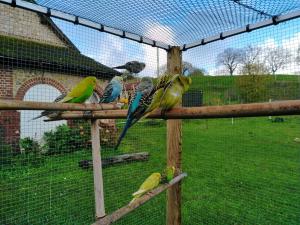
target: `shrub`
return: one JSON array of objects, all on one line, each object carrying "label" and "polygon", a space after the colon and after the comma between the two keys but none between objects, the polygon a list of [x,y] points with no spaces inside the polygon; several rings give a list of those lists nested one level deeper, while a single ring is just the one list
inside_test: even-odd
[{"label": "shrub", "polygon": [[40,147],[38,142],[29,137],[27,137],[19,140],[21,141],[19,142],[22,153],[23,151],[25,154],[32,153],[39,153],[40,151]]},{"label": "shrub", "polygon": [[13,163],[13,154],[12,147],[9,145],[2,143],[0,143],[0,164],[3,166],[8,165],[12,165]]},{"label": "shrub", "polygon": [[49,131],[44,133],[45,148],[46,154],[50,155],[55,154],[68,153],[80,150],[85,149],[90,145],[89,140],[90,140],[89,125],[86,123],[82,122],[80,123],[76,123],[71,129],[69,126],[65,125],[61,125],[59,126],[54,130]]},{"label": "shrub", "polygon": [[268,101],[270,97],[269,88],[271,81],[271,77],[267,75],[245,75],[241,76],[238,76],[235,83],[237,89],[240,96],[243,101],[247,103],[263,101]]}]

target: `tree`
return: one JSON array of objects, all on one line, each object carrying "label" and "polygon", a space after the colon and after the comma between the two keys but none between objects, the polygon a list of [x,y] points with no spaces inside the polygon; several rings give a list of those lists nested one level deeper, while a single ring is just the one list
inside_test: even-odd
[{"label": "tree", "polygon": [[300,63],[300,45],[298,46],[297,55],[295,60],[299,65]]},{"label": "tree", "polygon": [[190,72],[190,76],[201,76],[208,75],[208,72],[203,68],[195,68],[191,74]]},{"label": "tree", "polygon": [[265,60],[266,66],[272,74],[273,75],[280,69],[284,68],[291,60],[291,54],[288,50],[281,47],[278,47],[274,48],[270,48],[266,49],[266,56]]},{"label": "tree", "polygon": [[217,66],[221,66],[219,65],[225,66],[228,71],[230,74],[232,76],[234,72],[237,68],[241,61],[241,54],[239,49],[229,48],[227,48],[222,52],[217,55]]},{"label": "tree", "polygon": [[[194,73],[194,72],[197,68],[194,67],[191,63],[184,61],[183,60],[182,67],[182,74],[186,75],[190,75]],[[167,65],[165,64],[161,66],[159,70],[160,71],[160,75],[165,74],[167,71]]]},{"label": "tree", "polygon": [[262,55],[262,48],[258,47],[254,47],[250,45],[245,48],[245,49],[241,51],[241,63],[242,65],[241,70],[241,74],[248,75],[253,75],[264,74],[268,73],[268,71],[264,63],[264,59]]}]

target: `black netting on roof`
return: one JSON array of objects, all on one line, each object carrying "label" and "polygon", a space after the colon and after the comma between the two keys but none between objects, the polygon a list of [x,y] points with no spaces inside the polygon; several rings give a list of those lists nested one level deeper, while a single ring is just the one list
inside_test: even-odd
[{"label": "black netting on roof", "polygon": [[103,0],[94,1],[90,0],[38,0],[39,4],[45,6],[72,14],[115,28],[137,34],[154,40],[159,41],[172,45],[181,45],[191,43],[203,38],[211,36],[219,33],[262,21],[269,18],[295,11],[300,9],[300,0],[294,0],[285,1],[279,0],[199,0],[178,0],[170,1],[166,0],[154,1],[118,0],[105,1]]}]

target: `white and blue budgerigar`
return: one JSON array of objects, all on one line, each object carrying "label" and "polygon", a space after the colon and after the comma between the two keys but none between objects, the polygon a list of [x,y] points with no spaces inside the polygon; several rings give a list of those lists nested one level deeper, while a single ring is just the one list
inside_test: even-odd
[{"label": "white and blue budgerigar", "polygon": [[105,89],[103,94],[99,101],[99,103],[109,103],[113,102],[121,95],[123,88],[123,78],[119,76],[115,76],[108,84]]}]

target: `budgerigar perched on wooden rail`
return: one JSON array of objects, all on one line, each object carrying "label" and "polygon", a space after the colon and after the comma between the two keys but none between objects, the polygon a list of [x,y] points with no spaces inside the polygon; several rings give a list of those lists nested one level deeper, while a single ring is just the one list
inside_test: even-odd
[{"label": "budgerigar perched on wooden rail", "polygon": [[99,103],[110,103],[114,101],[121,95],[123,88],[123,78],[119,76],[115,76],[108,84],[105,89],[103,95],[100,99]]},{"label": "budgerigar perched on wooden rail", "polygon": [[145,63],[140,62],[136,61],[132,61],[128,62],[124,65],[118,66],[113,68],[118,69],[125,69],[129,72],[132,73],[136,73],[134,74],[141,72],[145,67],[146,66]]},{"label": "budgerigar perched on wooden rail", "polygon": [[132,194],[133,198],[130,204],[134,202],[137,199],[146,193],[150,191],[159,185],[161,180],[161,174],[159,173],[152,173],[142,184],[139,189],[139,190]]},{"label": "budgerigar perched on wooden rail", "polygon": [[127,116],[127,120],[124,128],[121,134],[115,147],[115,149],[117,149],[125,135],[128,129],[140,119],[144,114],[144,113],[151,102],[151,96],[149,96],[152,90],[153,90],[153,86],[152,79],[147,77],[143,77],[136,89],[134,95],[131,100],[129,106]]},{"label": "budgerigar perched on wooden rail", "polygon": [[[55,99],[55,102],[62,103],[83,103],[91,97],[94,91],[97,81],[96,77],[92,76],[88,76],[80,81],[69,93],[60,95],[60,96]],[[48,111],[43,111],[40,115],[32,119],[33,120],[37,119],[44,116],[48,116],[54,113],[57,114],[58,111],[52,111],[46,110]]]},{"label": "budgerigar perched on wooden rail", "polygon": [[173,76],[169,75],[164,75],[159,81],[156,88],[156,92],[154,93],[153,98],[150,105],[146,111],[144,117],[146,117],[149,113],[158,108],[162,108],[162,114],[165,114],[164,113],[172,108],[181,101],[182,97],[183,94],[188,90],[190,85],[192,82],[191,78],[181,75],[177,74]]}]

